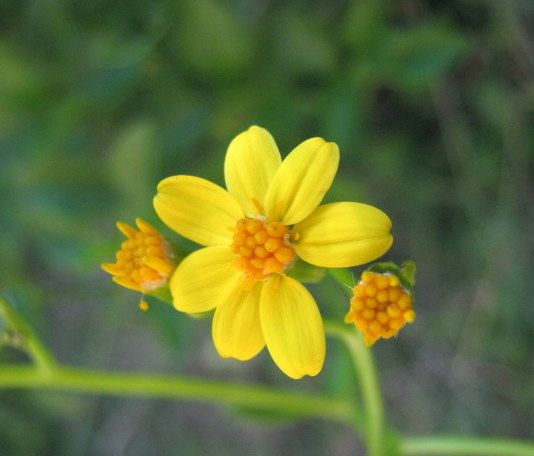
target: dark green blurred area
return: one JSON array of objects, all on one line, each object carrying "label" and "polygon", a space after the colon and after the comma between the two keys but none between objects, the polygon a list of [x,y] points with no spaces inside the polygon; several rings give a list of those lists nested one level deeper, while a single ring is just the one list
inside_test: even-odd
[{"label": "dark green blurred area", "polygon": [[[0,290],[31,321],[62,362],[93,367],[195,375],[258,382],[333,394],[350,392],[355,382],[345,354],[335,342],[329,343],[326,368],[318,378],[294,382],[282,376],[265,352],[249,364],[219,359],[212,346],[209,320],[195,321],[156,302],[147,314],[137,310],[138,295],[113,285],[98,264],[111,260],[121,239],[113,224],[142,216],[158,224],[151,203],[157,181],[171,174],[194,174],[222,183],[224,153],[231,139],[252,124],[264,126],[274,135],[283,154],[309,136],[322,136],[341,145],[341,167],[328,199],[362,201],[382,208],[393,218],[396,243],[386,258],[398,262],[412,257],[419,265],[416,323],[402,331],[397,340],[379,342],[375,349],[391,422],[404,434],[471,433],[533,438],[534,255],[534,52],[533,47],[534,3],[527,0],[396,1],[392,0],[328,1],[130,1],[2,0],[0,8]],[[209,406],[157,400],[103,398],[24,391],[0,392],[0,454],[8,456],[229,454],[280,455],[355,455],[362,444],[349,429],[321,421],[279,422]],[[342,320],[349,302],[328,278],[312,289],[325,316]],[[0,361],[25,362],[24,356],[9,348],[0,350]],[[167,230],[174,242],[187,244]]]}]

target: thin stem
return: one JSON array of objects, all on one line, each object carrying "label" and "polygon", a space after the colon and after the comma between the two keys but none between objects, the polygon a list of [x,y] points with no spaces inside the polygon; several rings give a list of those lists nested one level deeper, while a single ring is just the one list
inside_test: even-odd
[{"label": "thin stem", "polygon": [[[330,335],[336,337],[345,344],[349,351],[357,374],[363,399],[366,418],[366,434],[367,448],[370,456],[385,456],[386,438],[386,427],[384,407],[377,371],[371,350],[364,345],[361,335],[345,326],[334,322],[326,322],[325,329]],[[330,274],[344,290],[351,294],[354,286],[354,278],[350,270],[344,269],[330,269]]]},{"label": "thin stem", "polygon": [[14,388],[45,389],[125,396],[138,396],[179,399],[220,404],[229,406],[244,407],[279,413],[294,417],[310,417],[330,419],[351,425],[353,413],[350,403],[341,399],[331,398],[318,395],[299,393],[256,385],[244,384],[235,384],[187,377],[150,375],[127,372],[126,373],[110,372],[58,366],[46,376],[38,368],[12,365],[0,367],[0,388]]},{"label": "thin stem", "polygon": [[366,432],[367,448],[370,456],[383,456],[385,453],[385,441],[386,429],[384,407],[379,383],[377,370],[373,360],[371,350],[364,345],[361,336],[354,331],[350,331],[342,325],[332,322],[326,322],[325,328],[328,334],[337,338],[345,344],[348,349],[359,380],[361,390],[367,419],[365,424],[366,428]]},{"label": "thin stem", "polygon": [[28,353],[42,371],[49,372],[53,370],[57,366],[57,362],[55,358],[42,342],[38,336],[26,321],[5,299],[0,296],[0,314],[5,320],[11,328],[22,336],[24,347]]},{"label": "thin stem", "polygon": [[408,456],[422,455],[426,456],[439,455],[452,456],[456,455],[469,456],[530,456],[534,455],[534,442],[524,442],[495,438],[484,438],[457,436],[432,436],[428,437],[406,437],[401,442],[401,454]]}]

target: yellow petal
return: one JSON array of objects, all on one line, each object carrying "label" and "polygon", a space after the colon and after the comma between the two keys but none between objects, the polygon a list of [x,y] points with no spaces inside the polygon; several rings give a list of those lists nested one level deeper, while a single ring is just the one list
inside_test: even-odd
[{"label": "yellow petal", "polygon": [[295,279],[281,275],[275,275],[264,283],[260,300],[260,315],[263,334],[269,351],[274,361],[283,372],[291,378],[297,379],[306,375],[315,376],[321,371],[325,356],[325,334],[321,316],[314,299],[308,291]]},{"label": "yellow petal", "polygon": [[126,223],[122,222],[117,222],[116,224],[118,229],[128,238],[135,238],[136,232],[136,230],[131,226]]},{"label": "yellow petal", "polygon": [[292,225],[301,221],[313,211],[321,202],[325,194],[330,187],[336,173],[339,161],[339,149],[335,143],[327,143],[321,138],[312,138],[300,144],[287,156],[273,177],[265,198],[265,208],[270,221],[280,221],[287,225]]},{"label": "yellow petal", "polygon": [[147,256],[143,258],[143,262],[148,266],[157,271],[165,276],[169,276],[173,269],[173,265],[169,262],[161,258],[152,256]]},{"label": "yellow petal", "polygon": [[391,221],[385,213],[371,205],[349,202],[342,202],[323,205],[318,208],[307,218],[293,227],[293,238],[299,240],[292,244],[299,257],[312,264],[323,267],[350,267],[367,263],[383,255],[392,246],[393,238],[390,233],[391,227]]},{"label": "yellow petal", "polygon": [[254,217],[260,214],[257,202],[262,206],[270,182],[281,163],[280,153],[272,136],[267,130],[253,125],[246,131],[235,137],[229,146],[226,156],[224,169],[227,189],[239,203],[247,216]]},{"label": "yellow petal", "polygon": [[161,220],[171,228],[183,236],[200,244],[208,246],[215,245],[228,245],[232,243],[233,230],[238,220],[244,216],[238,203],[226,190],[207,180],[196,177],[180,175],[167,178],[160,182],[158,186],[158,193],[154,199],[154,207]]},{"label": "yellow petal", "polygon": [[263,282],[257,282],[252,289],[246,290],[240,283],[236,286],[224,303],[217,307],[213,320],[212,333],[215,346],[219,354],[226,358],[231,357],[242,361],[250,359],[257,355],[265,345],[260,322],[259,309],[260,295]]},{"label": "yellow petal", "polygon": [[149,234],[159,233],[157,229],[143,219],[141,218],[136,218],[136,224],[141,231],[145,233],[151,233]]},{"label": "yellow petal", "polygon": [[119,275],[123,273],[123,271],[121,267],[114,263],[101,263],[101,268],[106,272],[112,275]]},{"label": "yellow petal", "polygon": [[170,288],[173,298],[174,307],[180,311],[190,313],[199,313],[208,311],[218,306],[227,296],[235,285],[236,280],[242,275],[233,264],[234,256],[228,246],[215,246],[198,250],[188,256],[182,261],[173,274],[170,283]]},{"label": "yellow petal", "polygon": [[114,282],[122,286],[132,290],[141,292],[143,291],[139,285],[132,280],[126,277],[119,276],[115,276],[111,278]]}]

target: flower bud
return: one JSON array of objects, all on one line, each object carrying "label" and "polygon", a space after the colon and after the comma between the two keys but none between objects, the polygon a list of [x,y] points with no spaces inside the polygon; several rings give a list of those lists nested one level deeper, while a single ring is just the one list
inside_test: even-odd
[{"label": "flower bud", "polygon": [[[413,286],[415,279],[415,262],[406,263],[402,269],[390,263],[382,263],[373,266],[362,274],[360,282],[354,288],[350,304],[350,309],[345,318],[345,323],[353,323],[364,335],[364,341],[367,346],[371,346],[380,338],[388,339],[394,337],[407,324],[415,321],[416,315],[413,305]],[[403,271],[409,272],[409,276],[403,274]]]},{"label": "flower bud", "polygon": [[[139,217],[136,221],[137,229],[123,222],[117,222],[117,228],[128,238],[121,243],[121,248],[116,252],[116,263],[103,263],[100,267],[113,276],[113,281],[124,287],[146,294],[153,294],[157,296],[161,294],[160,289],[167,287],[170,276],[176,267],[175,258],[172,247],[168,240],[155,228]],[[139,307],[144,311],[148,310],[148,304],[142,299]]]}]

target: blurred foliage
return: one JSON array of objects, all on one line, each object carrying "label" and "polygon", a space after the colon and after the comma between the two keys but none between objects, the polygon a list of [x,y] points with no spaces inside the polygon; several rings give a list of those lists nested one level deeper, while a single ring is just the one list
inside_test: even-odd
[{"label": "blurred foliage", "polygon": [[[169,308],[155,303],[147,314],[136,311],[137,296],[112,285],[98,263],[111,259],[120,238],[113,221],[145,217],[158,224],[150,203],[158,180],[174,173],[196,174],[222,183],[224,151],[232,137],[254,123],[270,129],[284,153],[309,136],[322,136],[339,143],[342,153],[340,173],[327,199],[365,201],[383,208],[394,220],[396,244],[387,257],[397,262],[414,257],[420,270],[417,292],[418,322],[393,341],[380,343],[376,349],[391,420],[403,433],[478,432],[532,438],[534,310],[531,304],[533,267],[534,57],[532,42],[534,3],[524,0],[400,0],[227,1],[205,0],[157,1],[3,0],[0,4],[0,289],[33,321],[62,361],[81,365],[185,373],[259,381],[348,394],[354,387],[345,353],[332,343],[323,375],[294,384],[281,376],[264,354],[247,364],[218,359],[211,345],[209,321],[192,321]],[[283,454],[353,454],[356,443],[349,430],[319,422],[263,427],[243,417],[205,407],[158,401],[93,398],[22,392],[0,392],[0,449],[7,455],[190,454]],[[325,315],[341,319],[349,304],[329,276],[312,288]],[[16,360],[17,352],[3,348],[0,360]],[[167,232],[177,243],[190,244]]]}]

